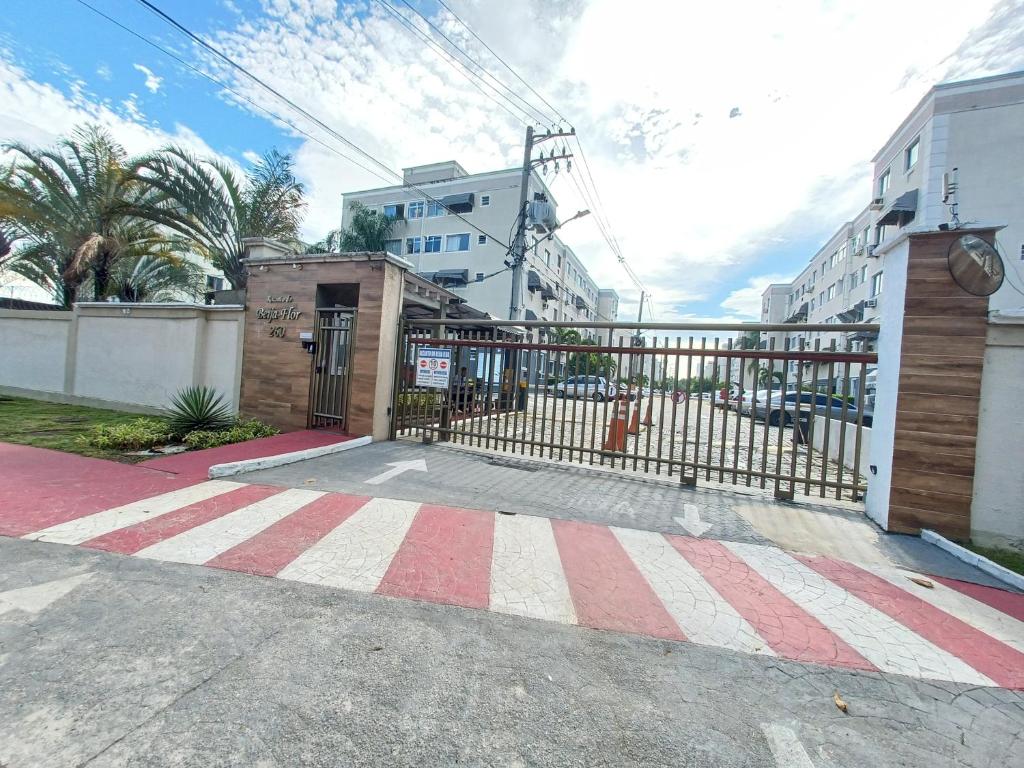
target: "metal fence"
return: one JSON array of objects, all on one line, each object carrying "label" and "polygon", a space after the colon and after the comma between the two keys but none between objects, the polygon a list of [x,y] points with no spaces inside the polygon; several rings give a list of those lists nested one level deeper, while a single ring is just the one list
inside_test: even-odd
[{"label": "metal fence", "polygon": [[[797,495],[860,499],[867,488],[860,461],[865,425],[872,423],[870,396],[866,394],[870,368],[878,362],[875,353],[854,348],[877,334],[877,325],[638,324],[417,320],[401,326],[391,436],[415,436],[491,451],[577,463],[677,479],[681,484],[716,483],[769,489],[780,499]],[[451,351],[451,377],[446,387],[416,386],[417,353],[425,347]],[[798,342],[789,340],[794,331],[802,335]]]}]

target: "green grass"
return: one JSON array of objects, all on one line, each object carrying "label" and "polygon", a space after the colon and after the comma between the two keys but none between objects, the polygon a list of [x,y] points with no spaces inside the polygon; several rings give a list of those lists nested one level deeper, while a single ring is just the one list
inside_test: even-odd
[{"label": "green grass", "polygon": [[59,404],[20,398],[0,396],[0,441],[58,450],[91,457],[109,459],[130,463],[141,461],[147,457],[129,456],[117,450],[102,449],[86,445],[77,439],[96,425],[124,423],[139,418],[138,414],[73,405]]},{"label": "green grass", "polygon": [[1024,553],[1014,550],[998,548],[983,547],[972,543],[967,543],[965,546],[972,551],[1006,568],[1019,574],[1024,575]]}]

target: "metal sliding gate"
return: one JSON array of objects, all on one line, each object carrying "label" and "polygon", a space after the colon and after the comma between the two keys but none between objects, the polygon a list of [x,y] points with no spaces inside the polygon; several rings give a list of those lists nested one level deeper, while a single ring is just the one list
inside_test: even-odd
[{"label": "metal sliding gate", "polygon": [[346,429],[351,377],[352,341],[354,335],[356,319],[356,309],[316,309],[315,342],[313,353],[310,400],[309,424],[311,428]]},{"label": "metal sliding gate", "polygon": [[[727,484],[771,490],[777,498],[808,496],[860,499],[866,489],[864,428],[871,425],[873,396],[866,392],[878,356],[860,348],[877,335],[877,324],[784,325],[708,324],[687,326],[527,321],[417,320],[401,325],[392,418],[392,437],[415,436],[488,451],[537,457],[677,479],[681,484]],[[425,346],[451,350],[452,379],[447,389],[416,386],[414,369],[418,351]]]}]

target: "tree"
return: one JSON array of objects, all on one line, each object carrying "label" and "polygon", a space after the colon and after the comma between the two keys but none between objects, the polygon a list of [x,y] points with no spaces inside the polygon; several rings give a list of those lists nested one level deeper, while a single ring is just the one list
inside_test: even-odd
[{"label": "tree", "polygon": [[15,166],[0,178],[0,222],[4,222],[8,241],[21,240],[10,268],[51,291],[58,302],[70,307],[86,280],[92,285],[94,301],[107,297],[112,272],[133,247],[138,232],[132,224],[133,218],[153,210],[151,191],[137,176],[135,165],[110,134],[94,125],[77,128],[70,137],[61,139],[54,148],[38,150],[16,142],[4,148],[14,156]]},{"label": "tree", "polygon": [[[594,352],[571,352],[567,358],[566,371],[575,374],[586,374],[596,376],[602,376],[609,380],[616,369],[616,365],[611,355]],[[597,346],[597,342],[593,340],[581,340],[577,344],[587,346]],[[578,336],[578,331],[570,331]]]},{"label": "tree", "polygon": [[152,215],[152,220],[173,230],[188,240],[194,250],[222,272],[235,289],[245,288],[248,272],[242,262],[244,254],[243,237],[265,237],[296,245],[306,205],[304,186],[294,177],[292,156],[271,149],[243,177],[222,161],[200,158],[182,147],[168,147],[144,159],[140,164],[140,170],[146,182],[161,194],[161,208]]},{"label": "tree", "polygon": [[376,252],[385,251],[391,236],[394,220],[375,210],[370,209],[360,203],[353,203],[350,207],[351,219],[348,227],[342,230],[334,230],[328,234],[326,238],[312,247],[310,252],[344,252],[365,251]]},{"label": "tree", "polygon": [[170,253],[145,253],[134,259],[122,261],[112,279],[113,295],[126,302],[151,302],[170,301],[185,298],[197,300],[205,287],[205,273],[201,267],[183,256]]}]

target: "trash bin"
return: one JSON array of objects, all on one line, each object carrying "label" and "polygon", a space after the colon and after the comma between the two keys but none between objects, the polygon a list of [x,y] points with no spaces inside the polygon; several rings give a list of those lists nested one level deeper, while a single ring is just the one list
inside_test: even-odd
[{"label": "trash bin", "polygon": [[796,415],[796,420],[794,425],[796,441],[798,445],[806,444],[810,431],[810,422],[812,415],[810,411],[799,411]]},{"label": "trash bin", "polygon": [[527,407],[528,390],[526,381],[521,380],[518,385],[519,386],[516,408],[519,411],[525,411]]}]

